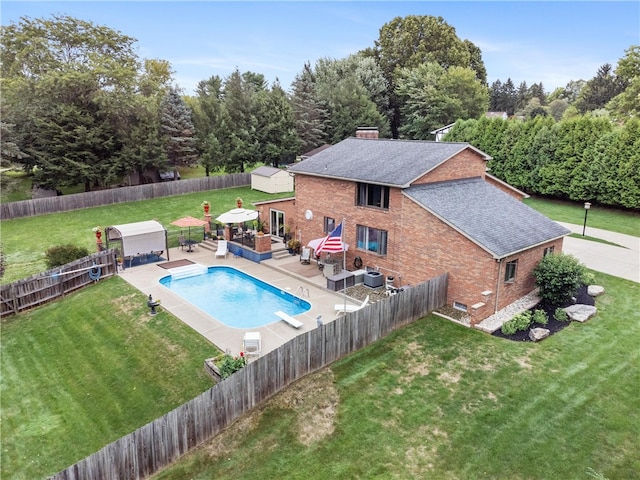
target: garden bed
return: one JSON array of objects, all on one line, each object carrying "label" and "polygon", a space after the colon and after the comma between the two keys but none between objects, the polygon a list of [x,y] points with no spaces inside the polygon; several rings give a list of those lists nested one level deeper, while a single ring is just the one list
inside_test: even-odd
[{"label": "garden bed", "polygon": [[[511,335],[506,335],[499,329],[491,334],[494,336],[514,341],[530,342],[529,331],[534,328],[544,328],[550,331],[550,335],[557,333],[569,325],[572,321],[559,321],[554,318],[555,311],[558,306],[546,306],[541,302],[529,309],[532,313],[536,310],[540,309],[545,311],[549,322],[545,325],[533,323],[525,330],[519,331]],[[595,299],[587,294],[587,286],[581,286],[574,295],[576,299],[576,304],[595,305]],[[574,303],[570,302],[559,306],[560,308],[566,308]]]}]

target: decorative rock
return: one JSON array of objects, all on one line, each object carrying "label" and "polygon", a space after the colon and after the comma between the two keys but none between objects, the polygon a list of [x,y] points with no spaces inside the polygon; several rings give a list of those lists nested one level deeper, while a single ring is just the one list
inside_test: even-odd
[{"label": "decorative rock", "polygon": [[587,291],[588,295],[594,297],[601,296],[604,292],[604,287],[597,285],[589,285]]},{"label": "decorative rock", "polygon": [[529,338],[534,342],[540,341],[541,340],[549,336],[550,335],[550,331],[549,329],[541,328],[532,328],[529,332]]},{"label": "decorative rock", "polygon": [[595,306],[586,305],[582,304],[577,304],[568,307],[564,309],[567,314],[572,321],[584,322],[588,320],[592,317],[596,315],[597,309]]}]

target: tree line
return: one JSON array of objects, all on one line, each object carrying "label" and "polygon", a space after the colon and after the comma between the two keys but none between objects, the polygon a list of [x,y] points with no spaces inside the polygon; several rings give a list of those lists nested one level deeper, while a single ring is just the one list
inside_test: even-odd
[{"label": "tree line", "polygon": [[558,198],[638,210],[640,206],[640,118],[629,119],[623,126],[616,126],[608,118],[586,115],[556,122],[552,117],[538,116],[525,122],[499,119],[459,120],[445,137],[444,141],[464,141],[472,144],[493,157],[488,163],[490,173],[525,192]]},{"label": "tree line", "polygon": [[[261,73],[235,71],[223,78],[215,75],[200,81],[193,96],[184,95],[174,84],[170,63],[160,59],[139,59],[133,51],[134,39],[112,29],[66,16],[57,16],[47,19],[23,19],[1,29],[0,40],[2,111],[2,162],[17,162],[33,175],[34,183],[47,188],[84,184],[86,190],[117,184],[126,174],[154,169],[161,171],[200,163],[207,171],[243,172],[257,164],[279,165],[326,143],[332,144],[353,135],[358,126],[377,127],[381,138],[433,139],[432,130],[459,120],[481,118],[488,109],[512,112],[526,118],[557,115],[557,103],[566,104],[561,116],[580,116],[586,108],[607,108],[620,123],[637,115],[640,62],[638,47],[632,47],[613,73],[609,70],[587,82],[545,95],[542,84],[521,85],[515,102],[510,81],[489,86],[480,48],[457,36],[455,30],[440,17],[424,16],[397,17],[382,26],[374,45],[342,59],[323,58],[303,66],[287,92],[277,80],[270,86]],[[615,76],[615,88],[607,88],[610,76]]]}]

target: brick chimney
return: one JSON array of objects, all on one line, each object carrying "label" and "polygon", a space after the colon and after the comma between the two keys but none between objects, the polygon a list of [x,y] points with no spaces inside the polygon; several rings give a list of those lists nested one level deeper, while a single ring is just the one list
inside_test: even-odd
[{"label": "brick chimney", "polygon": [[378,139],[378,128],[376,127],[358,127],[356,131],[356,138],[377,139]]}]

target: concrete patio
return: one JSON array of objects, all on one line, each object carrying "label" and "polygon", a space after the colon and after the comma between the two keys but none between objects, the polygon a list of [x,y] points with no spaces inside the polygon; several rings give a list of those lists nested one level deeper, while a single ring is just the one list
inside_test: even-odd
[{"label": "concrete patio", "polygon": [[[311,310],[294,317],[304,324],[298,330],[274,316],[274,322],[262,327],[243,329],[229,327],[193,305],[187,302],[159,283],[161,278],[170,274],[169,270],[159,266],[164,261],[127,268],[119,274],[126,281],[146,295],[152,295],[154,300],[161,300],[161,309],[165,309],[206,338],[223,352],[228,350],[233,354],[238,354],[242,348],[242,343],[245,332],[256,331],[262,334],[262,355],[275,349],[303,332],[316,328],[316,317],[321,314],[323,323],[333,321],[337,316],[333,308],[335,304],[345,301],[344,295],[326,289],[326,280],[314,261],[306,265],[301,264],[298,255],[288,255],[256,263],[229,253],[226,258],[215,257],[215,252],[203,245],[190,252],[177,248],[170,249],[168,258],[171,262],[184,259],[206,266],[221,265],[231,266],[281,289],[311,302]],[[347,298],[347,303],[357,305],[357,301]]]}]

